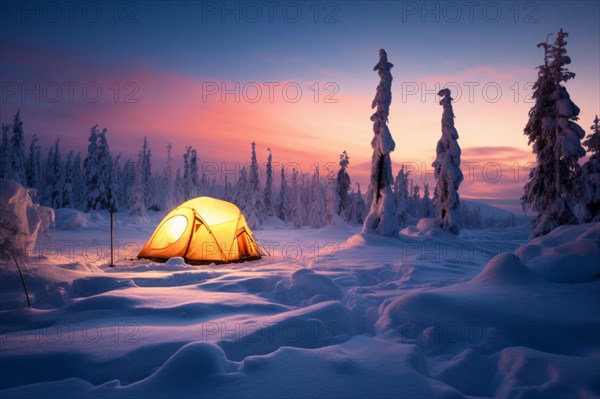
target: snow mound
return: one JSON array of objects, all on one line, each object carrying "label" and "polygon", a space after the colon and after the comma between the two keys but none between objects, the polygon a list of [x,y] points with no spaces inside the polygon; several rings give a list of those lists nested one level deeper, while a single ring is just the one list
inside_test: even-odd
[{"label": "snow mound", "polygon": [[344,242],[340,244],[339,249],[345,249],[343,250],[359,247],[364,247],[368,248],[373,247],[398,247],[399,241],[397,237],[393,236],[381,236],[376,234],[364,233],[358,233],[350,237]]},{"label": "snow mound", "polygon": [[433,218],[422,218],[418,221],[416,226],[409,226],[401,230],[400,234],[403,235],[413,237],[423,237],[427,238],[438,237],[457,237],[454,234],[446,232],[439,227],[437,219]]},{"label": "snow mound", "polygon": [[338,299],[343,296],[342,292],[338,286],[326,275],[316,273],[310,269],[303,268],[296,271],[287,279],[283,279],[276,284],[275,289],[275,297],[284,303],[297,303],[308,300],[313,303],[320,302],[332,299]]},{"label": "snow mound", "polygon": [[317,348],[337,344],[345,341],[354,335],[355,330],[350,312],[344,305],[337,301],[329,301],[282,313],[277,316],[261,319],[243,326],[239,329],[240,333],[218,343],[226,353],[228,359],[239,361],[249,356],[260,355],[271,353],[285,346],[303,348]]},{"label": "snow mound", "polygon": [[531,283],[534,279],[532,272],[522,263],[519,257],[513,254],[505,253],[500,253],[490,260],[480,274],[475,277],[472,281],[475,282],[495,284],[510,283]]},{"label": "snow mound", "polygon": [[175,353],[153,374],[147,378],[135,384],[147,384],[160,389],[171,390],[176,387],[183,385],[197,384],[200,379],[226,371],[227,360],[223,351],[220,347],[212,343],[204,342],[193,342],[183,346]]},{"label": "snow mound", "polygon": [[62,230],[77,230],[85,228],[89,226],[90,220],[90,215],[73,209],[67,208],[61,208],[55,210],[55,228]]},{"label": "snow mound", "polygon": [[572,226],[562,226],[543,236],[539,237],[520,247],[515,252],[520,258],[522,263],[529,267],[533,273],[546,280],[557,283],[586,283],[600,278],[600,223]]},{"label": "snow mound", "polygon": [[54,213],[52,209],[33,204],[30,194],[30,190],[13,181],[4,179],[0,179],[0,252],[3,257],[10,252],[16,255],[32,253],[39,232],[44,230],[54,222]]}]

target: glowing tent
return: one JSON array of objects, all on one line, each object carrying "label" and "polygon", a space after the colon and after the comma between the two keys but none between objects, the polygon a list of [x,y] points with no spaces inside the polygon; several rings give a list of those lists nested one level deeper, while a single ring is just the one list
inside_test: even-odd
[{"label": "glowing tent", "polygon": [[139,253],[137,258],[146,258],[154,260],[163,261],[173,257],[182,257],[189,263],[201,264],[237,262],[242,261],[260,259],[261,254],[252,234],[240,209],[232,203],[208,197],[199,197],[190,200],[178,206],[163,219],[147,242]]}]

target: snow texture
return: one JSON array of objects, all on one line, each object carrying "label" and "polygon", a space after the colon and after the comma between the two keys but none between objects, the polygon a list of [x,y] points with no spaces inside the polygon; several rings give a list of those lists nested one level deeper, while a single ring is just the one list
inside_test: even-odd
[{"label": "snow texture", "polygon": [[[121,243],[115,268],[108,267],[108,212],[90,214],[87,225],[74,230],[52,230],[54,247],[63,249],[59,255],[42,252],[22,265],[33,308],[27,310],[16,267],[3,263],[0,269],[0,363],[7,365],[0,375],[0,396],[10,398],[204,397],[219,398],[254,397],[268,398],[345,397],[408,398],[421,397],[452,398],[494,397],[583,398],[600,396],[598,352],[600,272],[600,223],[562,227],[527,243],[528,226],[462,232],[459,237],[439,227],[436,218],[424,219],[393,237],[359,233],[359,228],[290,229],[275,218],[267,219],[257,235],[271,253],[259,261],[221,266],[189,266],[180,257],[161,264],[129,258],[151,233],[162,214],[151,214],[152,222],[143,224],[125,213],[116,213],[116,240]],[[70,213],[64,209],[56,220],[64,223]],[[14,192],[27,195],[22,187]]]}]

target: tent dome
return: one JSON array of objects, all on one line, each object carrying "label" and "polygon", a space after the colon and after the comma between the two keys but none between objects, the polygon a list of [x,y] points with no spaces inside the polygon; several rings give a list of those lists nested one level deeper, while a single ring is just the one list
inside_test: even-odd
[{"label": "tent dome", "polygon": [[242,213],[237,206],[229,202],[208,197],[199,197],[187,201],[177,207],[162,220],[150,238],[139,253],[137,258],[146,258],[154,260],[163,261],[173,257],[183,257],[187,262],[199,264],[236,262],[261,258],[260,251]]}]

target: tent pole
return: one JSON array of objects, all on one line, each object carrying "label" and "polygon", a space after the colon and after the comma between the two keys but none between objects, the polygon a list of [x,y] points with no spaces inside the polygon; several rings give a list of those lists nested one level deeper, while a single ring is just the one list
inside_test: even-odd
[{"label": "tent pole", "polygon": [[17,259],[11,249],[10,253],[17,267],[20,278],[26,297],[27,300],[28,308],[31,308],[30,300],[24,279],[19,265]]}]

